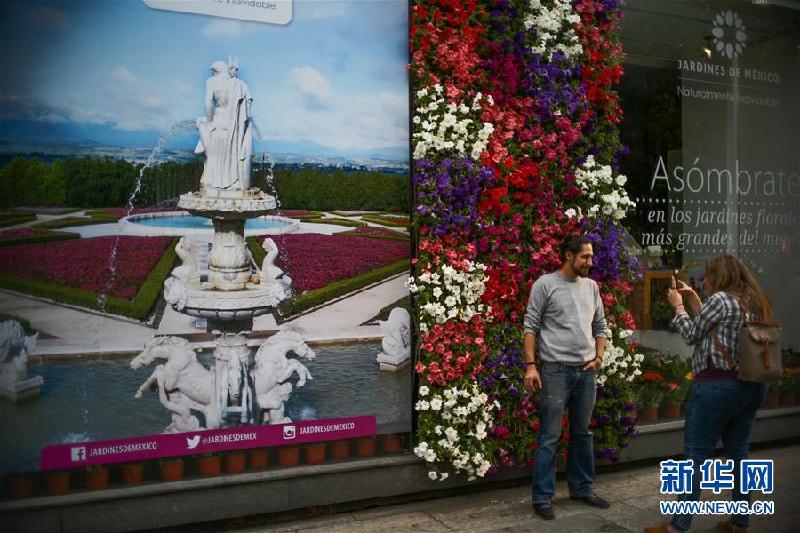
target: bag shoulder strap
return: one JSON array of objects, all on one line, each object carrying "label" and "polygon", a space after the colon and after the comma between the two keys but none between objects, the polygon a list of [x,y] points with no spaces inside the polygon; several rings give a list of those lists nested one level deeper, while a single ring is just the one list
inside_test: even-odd
[{"label": "bag shoulder strap", "polygon": [[[716,348],[721,354],[725,362],[730,365],[735,365],[734,361],[730,352],[722,343],[717,333],[717,326],[714,326],[710,331],[712,339]],[[736,302],[740,310],[740,314],[744,314],[744,310],[741,304],[739,297],[735,294],[731,292],[728,292]],[[746,317],[743,315],[742,326],[746,325]]]}]

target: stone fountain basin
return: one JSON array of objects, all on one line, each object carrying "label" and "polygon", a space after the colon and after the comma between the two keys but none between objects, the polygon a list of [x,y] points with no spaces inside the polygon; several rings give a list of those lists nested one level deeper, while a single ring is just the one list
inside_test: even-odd
[{"label": "stone fountain basin", "polygon": [[275,295],[274,290],[268,286],[264,287],[254,284],[246,289],[230,291],[208,289],[203,287],[204,283],[192,283],[187,286],[187,300],[185,306],[179,312],[197,317],[217,319],[227,321],[248,319],[272,312],[281,300]]},{"label": "stone fountain basin", "polygon": [[[213,234],[214,230],[210,220],[203,225],[203,221],[195,221],[192,214],[186,211],[167,211],[131,215],[120,220],[121,224],[125,227],[125,232],[129,234],[178,236],[193,235],[204,235]],[[295,232],[300,228],[300,221],[289,218],[271,215],[264,215],[262,211],[255,216],[256,223],[263,221],[273,227],[259,227],[249,228],[245,225],[245,236],[266,235],[272,235]],[[192,224],[187,226],[183,221],[188,221]],[[170,225],[174,219],[175,225]],[[146,225],[141,222],[148,221]],[[162,220],[164,224],[158,224]]]}]

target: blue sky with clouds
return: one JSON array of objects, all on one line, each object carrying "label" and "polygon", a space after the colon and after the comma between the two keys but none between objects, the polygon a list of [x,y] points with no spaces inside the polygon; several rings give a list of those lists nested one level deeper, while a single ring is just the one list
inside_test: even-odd
[{"label": "blue sky with clouds", "polygon": [[283,26],[150,9],[140,0],[4,2],[0,25],[8,70],[0,83],[0,122],[24,121],[56,125],[83,124],[106,125],[117,131],[165,131],[173,123],[202,116],[204,85],[212,61],[238,55],[241,78],[249,85],[254,98],[254,118],[266,140],[306,140],[341,149],[363,149],[407,145],[407,2],[394,0],[353,0],[349,1],[293,0],[293,21]]}]

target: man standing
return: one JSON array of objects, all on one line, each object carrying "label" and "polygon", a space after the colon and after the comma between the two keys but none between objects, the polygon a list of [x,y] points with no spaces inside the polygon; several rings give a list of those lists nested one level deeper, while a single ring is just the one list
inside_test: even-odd
[{"label": "man standing", "polygon": [[556,518],[551,503],[555,490],[556,447],[560,438],[564,408],[568,409],[570,437],[568,446],[567,475],[570,498],[598,508],[607,508],[611,505],[593,492],[594,468],[593,438],[589,425],[596,397],[596,372],[602,366],[604,349],[610,333],[606,324],[602,302],[597,284],[587,277],[592,264],[593,250],[591,242],[584,236],[568,236],[560,248],[562,264],[559,270],[541,277],[533,284],[524,321],[524,345],[526,361],[524,384],[529,393],[541,388],[538,410],[540,429],[534,460],[532,495],[534,513],[547,520]]}]

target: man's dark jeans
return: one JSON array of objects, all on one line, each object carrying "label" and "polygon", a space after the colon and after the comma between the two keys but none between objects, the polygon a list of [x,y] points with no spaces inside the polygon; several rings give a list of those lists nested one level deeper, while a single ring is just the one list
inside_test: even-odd
[{"label": "man's dark jeans", "polygon": [[569,366],[558,363],[543,362],[540,369],[542,384],[538,409],[540,428],[538,443],[534,458],[532,497],[533,503],[549,503],[555,492],[556,449],[561,434],[564,409],[568,408],[570,436],[568,445],[567,474],[569,492],[571,496],[589,496],[592,492],[594,472],[593,437],[589,427],[596,396],[596,373],[592,371],[583,371],[581,366]]},{"label": "man's dark jeans", "polygon": [[[701,492],[700,487],[701,476],[700,467],[704,461],[712,456],[718,441],[722,439],[725,456],[734,461],[734,479],[735,487],[731,494],[734,501],[749,501],[749,495],[742,494],[739,490],[739,462],[749,456],[749,441],[757,410],[764,402],[768,388],[766,384],[731,380],[720,381],[697,382],[693,384],[686,410],[684,436],[686,459],[692,459],[694,463],[694,473],[692,477],[692,494],[680,494],[678,501],[699,501]],[[692,514],[674,515],[670,525],[681,530],[690,530]],[[749,515],[731,515],[732,524],[744,527],[748,527]]]}]

